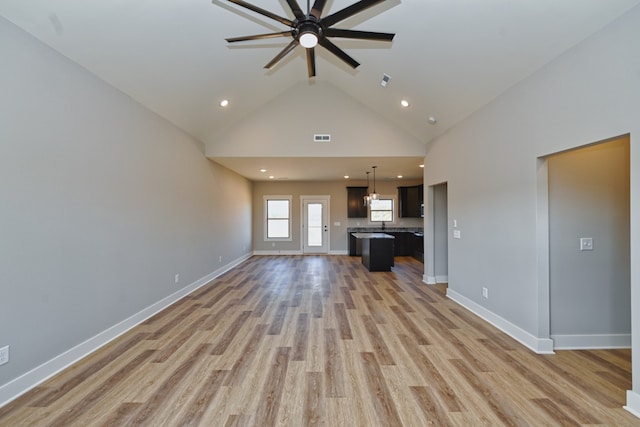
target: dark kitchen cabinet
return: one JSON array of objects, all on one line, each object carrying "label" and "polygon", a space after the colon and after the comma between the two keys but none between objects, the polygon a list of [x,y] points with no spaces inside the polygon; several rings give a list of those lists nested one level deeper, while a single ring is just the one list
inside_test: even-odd
[{"label": "dark kitchen cabinet", "polygon": [[368,189],[367,187],[347,187],[348,206],[348,218],[367,218],[367,208],[364,204],[364,197],[366,196]]},{"label": "dark kitchen cabinet", "polygon": [[423,233],[419,232],[411,233],[411,238],[412,242],[411,246],[413,250],[412,256],[419,261],[424,262],[424,244]]},{"label": "dark kitchen cabinet", "polygon": [[399,217],[412,217],[417,218],[422,217],[423,191],[423,185],[418,185],[414,186],[398,187],[399,211]]},{"label": "dark kitchen cabinet", "polygon": [[413,252],[411,245],[412,243],[410,239],[412,233],[404,232],[391,232],[383,231],[387,234],[394,236],[394,256],[411,256]]}]

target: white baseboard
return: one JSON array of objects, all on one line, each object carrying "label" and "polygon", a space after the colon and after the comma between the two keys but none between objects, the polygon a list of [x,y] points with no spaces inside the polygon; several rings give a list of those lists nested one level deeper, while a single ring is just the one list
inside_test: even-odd
[{"label": "white baseboard", "polygon": [[[265,256],[286,255],[324,255],[322,254],[305,253],[300,250],[259,250],[252,253],[257,256]],[[347,255],[349,254],[347,250],[338,250],[334,251],[330,251],[325,255]]]},{"label": "white baseboard", "polygon": [[434,276],[423,275],[423,282],[429,285],[435,285],[437,282],[436,277]]},{"label": "white baseboard", "polygon": [[449,288],[447,291],[447,297],[480,317],[516,340],[533,351],[539,354],[554,354],[553,347],[553,340],[546,338],[539,338],[533,335],[473,301],[454,291]]},{"label": "white baseboard", "polygon": [[87,356],[149,318],[173,304],[182,298],[208,283],[214,279],[250,258],[252,254],[246,254],[157,302],[78,345],[59,355],[0,387],[0,408],[81,359]]},{"label": "white baseboard", "polygon": [[625,411],[626,410],[635,416],[640,418],[640,395],[632,390],[627,390],[627,403],[624,407]]},{"label": "white baseboard", "polygon": [[285,255],[303,255],[303,252],[300,250],[263,250],[261,251],[253,251],[253,255],[260,256],[264,256]]},{"label": "white baseboard", "polygon": [[552,334],[551,337],[554,342],[554,349],[559,350],[576,350],[599,349],[631,348],[631,334],[612,334],[590,335],[558,335]]},{"label": "white baseboard", "polygon": [[436,283],[448,283],[448,275],[436,275],[435,277]]},{"label": "white baseboard", "polygon": [[329,255],[349,255],[349,251],[347,250],[334,250],[329,252]]}]

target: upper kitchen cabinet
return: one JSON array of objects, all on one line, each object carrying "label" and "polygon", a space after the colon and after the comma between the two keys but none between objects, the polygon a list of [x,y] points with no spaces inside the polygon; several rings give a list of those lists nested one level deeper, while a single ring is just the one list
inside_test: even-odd
[{"label": "upper kitchen cabinet", "polygon": [[411,217],[417,218],[422,217],[423,193],[423,185],[416,185],[414,186],[398,187],[399,211],[399,216],[404,218]]},{"label": "upper kitchen cabinet", "polygon": [[367,193],[368,187],[347,187],[348,201],[348,218],[367,218],[367,208],[364,204],[364,198]]}]

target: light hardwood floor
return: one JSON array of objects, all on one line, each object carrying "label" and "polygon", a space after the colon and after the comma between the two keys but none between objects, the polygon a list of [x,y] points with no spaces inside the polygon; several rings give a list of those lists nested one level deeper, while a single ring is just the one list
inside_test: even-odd
[{"label": "light hardwood floor", "polygon": [[554,355],[537,355],[446,298],[442,286],[430,287],[421,283],[423,265],[410,258],[398,258],[392,272],[369,273],[354,256],[264,256],[251,259],[128,332],[110,344],[0,410],[0,426],[272,426],[443,426],[640,425],[640,421],[624,410],[625,391],[630,388],[630,350],[561,351]]}]

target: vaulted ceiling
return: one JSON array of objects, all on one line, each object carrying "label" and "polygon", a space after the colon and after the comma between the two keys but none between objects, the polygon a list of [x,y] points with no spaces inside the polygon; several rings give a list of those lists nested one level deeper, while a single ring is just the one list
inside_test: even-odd
[{"label": "vaulted ceiling", "polygon": [[[291,39],[277,38],[229,45],[224,38],[287,30],[282,24],[224,0],[113,0],[100,2],[89,0],[3,0],[0,4],[0,15],[174,124],[205,144],[214,144],[220,135],[239,123],[245,117],[300,84],[311,85],[329,84],[426,144],[526,77],[638,4],[640,0],[386,0],[336,25],[340,28],[397,33],[392,43],[333,38],[333,42],[362,64],[355,71],[321,47],[316,48],[317,77],[308,79],[304,48],[298,47],[271,71],[263,68]],[[248,0],[252,4],[292,20],[293,15],[285,0]],[[358,0],[327,0],[325,16],[352,4]],[[249,165],[236,158],[233,168],[247,176]],[[380,85],[384,73],[392,77],[386,87]],[[303,11],[307,8],[306,0],[297,0]],[[225,98],[230,105],[223,110],[219,104]],[[409,101],[409,108],[399,106],[402,99]],[[308,179],[314,179],[307,166]],[[430,116],[438,121],[430,124]]]}]

